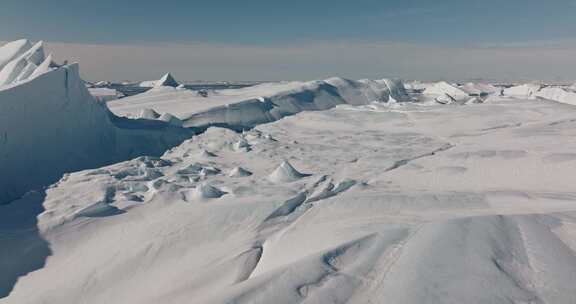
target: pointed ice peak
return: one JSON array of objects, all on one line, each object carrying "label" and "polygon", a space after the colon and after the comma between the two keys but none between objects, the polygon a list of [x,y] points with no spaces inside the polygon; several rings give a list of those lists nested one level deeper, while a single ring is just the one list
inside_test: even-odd
[{"label": "pointed ice peak", "polygon": [[9,42],[0,47],[0,71],[11,61],[19,57],[20,56],[32,47],[29,41],[24,39]]},{"label": "pointed ice peak", "polygon": [[17,82],[26,80],[45,59],[42,40],[40,41],[17,57],[6,63],[4,67],[0,71],[0,85],[8,85]]},{"label": "pointed ice peak", "polygon": [[275,183],[292,182],[310,175],[301,173],[294,168],[288,161],[284,161],[281,165],[276,168],[269,176],[270,181]]},{"label": "pointed ice peak", "polygon": [[236,167],[232,169],[228,175],[230,176],[228,177],[243,177],[252,175],[253,173],[241,167]]},{"label": "pointed ice peak", "polygon": [[173,77],[170,73],[166,73],[163,77],[158,80],[154,85],[154,87],[168,86],[173,87],[177,87],[180,85],[179,84]]},{"label": "pointed ice peak", "polygon": [[211,185],[207,184],[200,184],[193,190],[193,194],[194,198],[201,200],[219,198],[228,193]]},{"label": "pointed ice peak", "polygon": [[50,53],[46,58],[34,71],[29,77],[29,78],[33,78],[45,73],[46,73],[52,69],[50,67],[52,63],[52,56]]}]

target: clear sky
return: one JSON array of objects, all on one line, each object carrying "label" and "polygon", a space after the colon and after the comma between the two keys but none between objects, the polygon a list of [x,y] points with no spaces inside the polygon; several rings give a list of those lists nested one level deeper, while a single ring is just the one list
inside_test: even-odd
[{"label": "clear sky", "polygon": [[70,0],[0,0],[0,41],[22,38],[48,41],[57,57],[79,60],[85,77],[91,79],[143,79],[159,77],[164,71],[172,71],[179,79],[230,79],[308,79],[337,75],[354,78],[386,76],[431,79],[472,78],[515,78],[576,79],[576,68],[567,69],[566,64],[575,64],[576,46],[576,0],[468,0],[350,0],[346,1],[304,0],[276,1],[252,0],[238,1],[160,0],[120,1],[104,0],[92,1]]}]

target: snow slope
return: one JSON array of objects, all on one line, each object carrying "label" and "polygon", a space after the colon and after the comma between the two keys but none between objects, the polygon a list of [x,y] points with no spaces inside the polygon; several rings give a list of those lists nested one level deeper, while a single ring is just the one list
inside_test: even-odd
[{"label": "snow slope", "polygon": [[[163,122],[140,120],[136,121],[114,116],[104,104],[98,103],[92,98],[79,76],[77,64],[49,68],[50,56],[45,57],[41,42],[32,47],[6,64],[0,73],[8,85],[0,86],[0,169],[0,204],[8,202],[19,197],[27,191],[56,181],[64,173],[86,168],[92,168],[128,159],[140,155],[158,155],[189,137],[192,131],[173,127]],[[0,54],[12,53],[0,48]],[[9,44],[9,49],[13,49],[13,44]]]},{"label": "snow slope", "polygon": [[[571,177],[576,167],[575,143],[569,139],[576,136],[573,106],[544,100],[500,100],[488,104],[454,107],[401,104],[390,106],[344,104],[327,110],[303,112],[241,133],[214,127],[166,152],[161,158],[143,157],[105,167],[68,174],[45,192],[41,200],[45,209],[36,223],[39,238],[29,239],[28,246],[49,244],[50,258],[35,258],[39,269],[21,277],[3,303],[379,303],[384,299],[391,303],[572,303],[576,293],[572,283],[576,277],[576,205]],[[0,207],[0,228],[6,221],[6,209],[36,198],[31,194],[17,204]],[[239,166],[252,174],[232,174]]]}]

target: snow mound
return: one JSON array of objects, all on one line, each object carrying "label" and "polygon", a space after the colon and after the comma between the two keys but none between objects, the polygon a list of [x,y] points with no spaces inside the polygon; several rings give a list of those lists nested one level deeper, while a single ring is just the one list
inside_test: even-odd
[{"label": "snow mound", "polygon": [[230,177],[243,177],[252,175],[253,173],[241,167],[236,167],[232,169],[228,175]]},{"label": "snow mound", "polygon": [[305,174],[301,173],[294,168],[288,161],[283,161],[269,176],[269,180],[275,183],[281,183],[292,182],[311,175]]},{"label": "snow mound", "polygon": [[517,98],[534,98],[536,93],[537,92],[541,89],[541,85],[535,84],[521,84],[523,85],[514,86],[503,90],[503,95],[506,96]]},{"label": "snow mound", "polygon": [[228,193],[220,189],[208,184],[199,184],[193,191],[192,197],[196,199],[201,200],[212,199],[219,198]]},{"label": "snow mound", "polygon": [[153,88],[162,87],[173,87],[175,88],[180,86],[180,85],[173,77],[170,73],[167,73],[158,80],[148,81],[141,82],[139,86],[142,87],[155,87]]},{"label": "snow mound", "polygon": [[[152,121],[132,120],[115,116],[108,109],[105,104],[95,101],[80,78],[77,64],[49,68],[50,57],[45,58],[42,43],[38,43],[8,63],[1,71],[3,84],[9,82],[10,86],[0,86],[0,113],[8,114],[0,120],[0,165],[1,171],[8,174],[0,174],[0,204],[10,202],[28,191],[56,181],[65,173],[104,165],[143,155],[158,155],[192,135],[192,130],[177,128],[160,121]],[[0,54],[13,53],[1,48]],[[14,44],[10,44],[9,49],[15,49]]]},{"label": "snow mound", "polygon": [[544,88],[534,94],[535,97],[545,99],[551,100],[572,105],[576,105],[576,92],[569,91],[562,88],[552,87]]},{"label": "snow mound", "polygon": [[470,94],[462,89],[443,81],[434,84],[428,87],[423,91],[423,95],[428,97],[433,98],[438,102],[443,104],[456,102],[466,100],[470,98]]}]

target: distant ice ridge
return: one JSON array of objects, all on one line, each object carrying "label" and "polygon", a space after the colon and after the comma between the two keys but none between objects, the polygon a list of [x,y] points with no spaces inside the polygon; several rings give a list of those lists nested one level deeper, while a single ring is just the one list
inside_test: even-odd
[{"label": "distant ice ridge", "polygon": [[572,105],[576,105],[576,92],[566,90],[562,88],[552,87],[544,88],[535,93],[536,97],[555,101]]},{"label": "distant ice ridge", "polygon": [[503,91],[503,95],[511,97],[520,98],[535,98],[535,94],[540,90],[542,86],[538,84],[524,84],[516,86],[515,86],[508,88]]},{"label": "distant ice ridge", "polygon": [[259,124],[270,122],[304,111],[326,110],[342,104],[359,105],[365,105],[374,102],[391,103],[411,101],[411,99],[406,92],[402,82],[398,80],[383,79],[379,80],[360,80],[356,81],[340,78],[330,78],[325,80],[296,83],[288,89],[257,98],[250,99],[212,108],[205,111],[194,113],[183,119],[185,127],[195,127],[226,126],[241,129],[253,127]]},{"label": "distant ice ridge", "polygon": [[0,204],[9,202],[19,197],[28,191],[56,181],[63,173],[97,167],[142,155],[160,155],[167,149],[178,144],[191,135],[192,130],[187,130],[161,121],[135,120],[117,117],[109,111],[105,104],[95,101],[80,78],[77,64],[60,66],[52,65],[50,56],[45,57],[42,41],[32,46],[27,40],[19,40],[0,47],[0,119]]},{"label": "distant ice ridge", "polygon": [[148,81],[144,81],[140,83],[140,87],[151,87],[155,88],[162,87],[179,87],[180,85],[174,78],[170,73],[166,73],[163,77],[158,80]]},{"label": "distant ice ridge", "polygon": [[524,84],[508,88],[503,91],[504,95],[510,97],[514,98],[527,99],[544,99],[572,105],[576,105],[576,92],[572,89],[574,86],[566,88],[558,87],[543,87],[542,85],[529,83],[530,84]]}]

